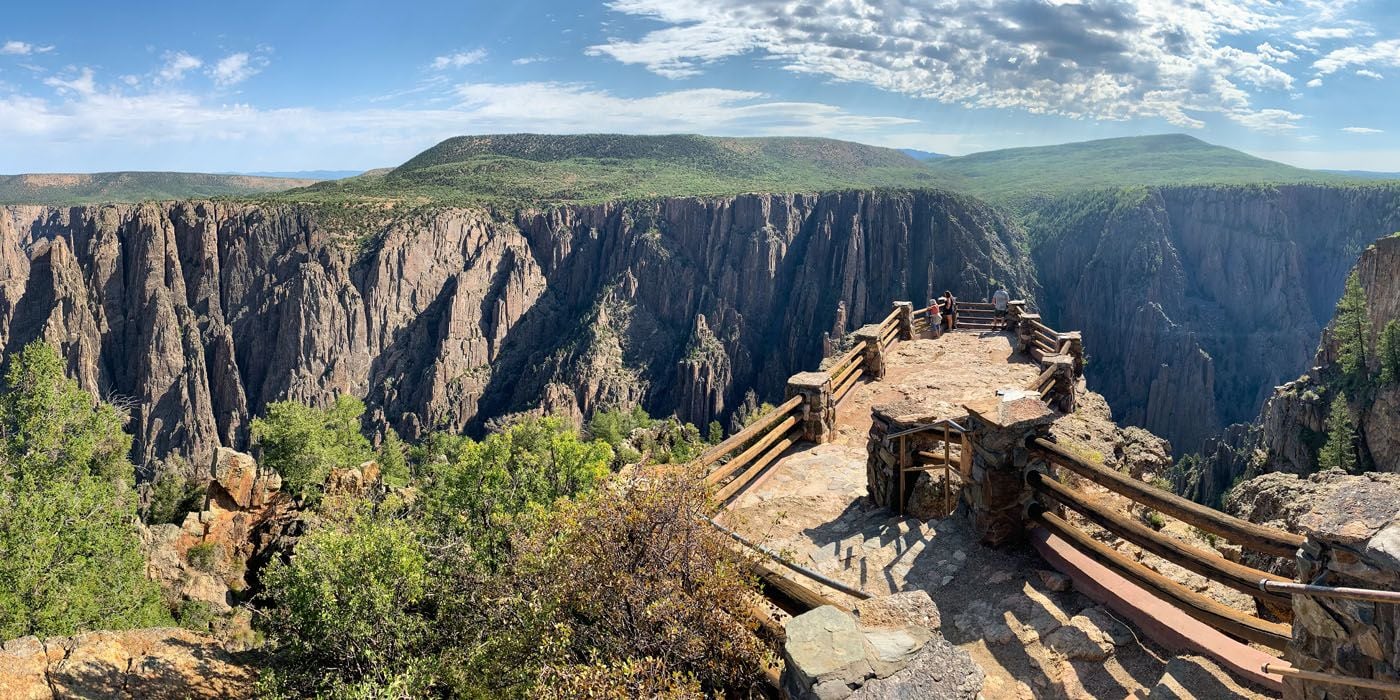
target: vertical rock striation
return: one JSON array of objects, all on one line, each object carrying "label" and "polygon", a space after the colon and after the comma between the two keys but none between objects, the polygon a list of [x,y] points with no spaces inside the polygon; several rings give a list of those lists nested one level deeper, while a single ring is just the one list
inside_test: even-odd
[{"label": "vertical rock striation", "polygon": [[637,404],[700,424],[729,415],[749,386],[776,397],[787,375],[821,360],[821,331],[833,328],[841,304],[851,328],[884,316],[891,300],[922,296],[931,285],[971,298],[986,295],[991,277],[1006,282],[1019,295],[1039,293],[1018,229],[981,202],[940,192],[875,193],[854,191],[819,195],[752,195],[561,207],[541,210],[448,209],[407,214],[354,240],[333,234],[315,210],[292,206],[197,202],[63,208],[0,208],[0,344],[8,353],[37,338],[58,345],[83,388],[130,407],[135,459],[144,466],[176,455],[201,472],[218,446],[245,447],[249,420],[273,401],[291,399],[322,406],[344,391],[366,397],[374,427],[391,425],[410,437],[432,429],[471,430],[493,417],[542,406],[578,418],[602,407]]}]

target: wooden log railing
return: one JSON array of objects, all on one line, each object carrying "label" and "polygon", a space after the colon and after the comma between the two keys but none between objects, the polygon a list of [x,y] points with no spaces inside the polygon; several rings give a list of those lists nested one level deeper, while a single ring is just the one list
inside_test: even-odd
[{"label": "wooden log railing", "polygon": [[1098,541],[1041,506],[1033,504],[1030,509],[1031,518],[1051,533],[1069,542],[1085,554],[1127,578],[1165,597],[1185,613],[1218,629],[1246,640],[1278,650],[1285,649],[1291,637],[1291,626],[1270,622],[1248,615],[1191,590]]},{"label": "wooden log railing", "polygon": [[1262,553],[1283,557],[1292,557],[1303,542],[1303,537],[1281,530],[1242,520],[1149,485],[1113,470],[1088,462],[1058,445],[1043,438],[1034,438],[1029,446],[1038,451],[1049,461],[1134,501],[1233,542]]},{"label": "wooden log railing", "polygon": [[1191,571],[1261,600],[1286,608],[1292,604],[1288,596],[1269,592],[1260,586],[1261,580],[1285,582],[1284,578],[1225,559],[1217,554],[1199,549],[1163,535],[1131,518],[1121,515],[1110,505],[1090,496],[1072,490],[1051,477],[1032,470],[1026,476],[1033,490],[1073,510],[1093,523],[1149,552]]}]

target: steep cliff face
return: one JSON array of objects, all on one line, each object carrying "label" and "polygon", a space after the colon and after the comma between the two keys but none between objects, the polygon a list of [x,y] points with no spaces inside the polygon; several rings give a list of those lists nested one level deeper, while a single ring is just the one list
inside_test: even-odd
[{"label": "steep cliff face", "polygon": [[1328,187],[1299,185],[1274,187],[1187,187],[1140,189],[1072,197],[1042,206],[1029,220],[1039,279],[1044,288],[1045,314],[1054,327],[1082,330],[1090,359],[1089,384],[1108,398],[1120,421],[1140,425],[1169,439],[1178,453],[1197,451],[1225,425],[1251,420],[1273,388],[1308,368],[1319,332],[1330,317],[1350,266],[1364,247],[1376,237],[1400,229],[1400,187]]},{"label": "steep cliff face", "polygon": [[472,429],[492,417],[542,406],[578,417],[606,406],[636,404],[701,424],[726,415],[750,386],[775,395],[789,373],[817,365],[823,331],[834,328],[838,304],[845,304],[850,328],[885,315],[892,299],[918,299],[946,286],[967,297],[986,295],[989,277],[1008,282],[1016,293],[1034,297],[1038,290],[1017,229],[984,204],[947,194],[846,192],[822,195],[751,195],[518,211],[452,209],[402,216],[358,245],[329,232],[312,209],[205,202],[71,208],[8,207],[0,215],[0,343],[9,352],[38,337],[59,345],[83,387],[131,406],[136,457],[143,465],[175,454],[201,466],[218,446],[245,447],[249,419],[280,398],[324,405],[342,391],[366,397],[373,424],[391,424],[410,437],[435,428]]},{"label": "steep cliff face", "polygon": [[[1318,471],[1317,452],[1325,441],[1329,407],[1338,390],[1337,345],[1329,326],[1324,332],[1311,369],[1301,378],[1275,388],[1252,424],[1232,426],[1220,440],[1212,443],[1200,462],[1181,476],[1184,494],[1208,502],[1216,499],[1240,479],[1276,472],[1305,476]],[[1400,384],[1380,382],[1377,347],[1381,330],[1389,321],[1400,317],[1400,237],[1392,236],[1377,241],[1362,253],[1354,268],[1365,295],[1372,332],[1366,355],[1373,380],[1346,393],[1358,427],[1358,450],[1366,471],[1400,472]]]}]

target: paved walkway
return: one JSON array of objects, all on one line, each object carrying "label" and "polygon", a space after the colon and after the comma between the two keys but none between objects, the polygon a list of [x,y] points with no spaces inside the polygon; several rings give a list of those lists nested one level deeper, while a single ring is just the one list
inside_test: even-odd
[{"label": "paved walkway", "polygon": [[[873,404],[915,400],[950,418],[964,415],[962,403],[994,395],[997,389],[1022,387],[1038,375],[1038,365],[1014,353],[1011,334],[958,332],[939,338],[896,343],[887,357],[887,374],[882,381],[861,383],[838,406],[836,439],[826,445],[796,445],[732,503],[722,519],[733,528],[784,553],[790,559],[876,595],[918,588],[928,591],[941,610],[943,635],[970,653],[988,675],[983,695],[989,698],[1125,698],[1152,690],[1169,676],[1168,655],[1084,596],[1067,590],[1067,579],[1052,573],[1030,547],[1002,551],[981,547],[959,517],[925,522],[871,506],[866,496],[866,443]],[[1206,671],[1195,675],[1211,680],[1202,697],[1256,697],[1205,661]],[[849,604],[854,601],[833,589],[817,586],[830,598]],[[1099,429],[1112,431],[1105,406]],[[1075,416],[1075,430],[1085,430],[1086,417]]]}]

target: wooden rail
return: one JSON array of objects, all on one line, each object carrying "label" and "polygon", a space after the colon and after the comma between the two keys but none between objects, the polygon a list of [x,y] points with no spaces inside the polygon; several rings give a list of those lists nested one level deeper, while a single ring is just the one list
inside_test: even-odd
[{"label": "wooden rail", "polygon": [[1185,613],[1218,629],[1246,640],[1278,650],[1285,649],[1291,637],[1291,626],[1269,622],[1243,613],[1193,591],[1129,558],[1089,536],[1039,505],[1033,504],[1030,509],[1031,518],[1052,533],[1068,541],[1085,554],[1139,584],[1165,596]]},{"label": "wooden rail", "polygon": [[754,442],[751,446],[727,463],[717,468],[706,477],[706,483],[713,485],[722,481],[737,471],[756,457],[765,449],[798,423],[796,416],[790,416],[774,426],[766,435]]},{"label": "wooden rail", "polygon": [[1145,550],[1193,572],[1259,599],[1287,608],[1292,604],[1288,596],[1264,591],[1260,585],[1260,580],[1287,581],[1282,578],[1226,559],[1216,554],[1201,550],[1165,536],[1115,511],[1113,507],[1099,499],[1075,492],[1057,481],[1033,470],[1027,474],[1027,479],[1032,488],[1079,513],[1090,521]]},{"label": "wooden rail", "polygon": [[[749,484],[755,478],[773,461],[790,447],[798,441],[800,435],[789,435],[773,444],[770,448],[751,463],[746,470],[717,492],[715,496],[716,501],[722,503],[728,500]],[[767,439],[783,436],[781,432],[775,431]]]},{"label": "wooden rail", "polygon": [[1263,553],[1292,558],[1305,539],[1300,536],[1233,517],[1165,491],[1153,487],[1115,471],[1090,463],[1043,438],[1034,438],[1029,446],[1040,451],[1054,463],[1070,470],[1085,478],[1142,504],[1231,541]]}]

